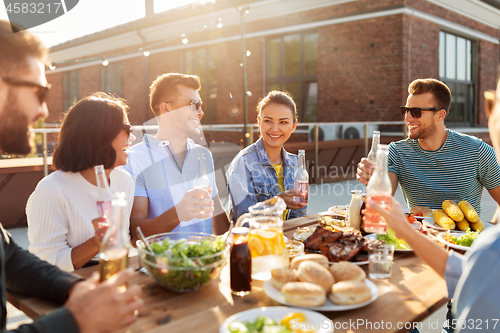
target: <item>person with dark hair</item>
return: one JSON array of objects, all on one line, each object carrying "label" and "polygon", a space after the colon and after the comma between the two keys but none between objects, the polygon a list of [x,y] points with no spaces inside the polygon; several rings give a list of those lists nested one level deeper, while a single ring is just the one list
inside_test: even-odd
[{"label": "person with dark hair", "polygon": [[[125,292],[118,292],[118,287],[130,281],[134,274],[129,268],[101,284],[97,273],[87,280],[83,281],[75,276],[65,272],[22,249],[14,242],[10,235],[0,224],[0,332],[6,332],[6,290],[30,297],[34,297],[57,303],[66,303],[62,307],[28,324],[19,326],[15,332],[65,333],[70,332],[103,332],[115,330],[131,324],[136,320],[136,311],[142,307],[143,303],[139,297],[141,289],[137,284],[129,285]],[[28,154],[32,149],[29,132],[36,120],[41,117],[46,117],[48,113],[45,103],[45,98],[49,88],[44,74],[45,48],[38,38],[26,31],[13,33],[11,26],[8,22],[0,20],[0,119],[0,153],[7,152],[13,154]]]},{"label": "person with dark hair", "polygon": [[95,93],[74,104],[65,115],[53,159],[53,167],[57,170],[41,180],[28,200],[26,209],[28,224],[29,251],[44,260],[66,271],[72,271],[82,267],[98,254],[103,231],[98,229],[98,224],[101,220],[97,207],[97,186],[94,166],[103,164],[113,194],[117,191],[126,193],[128,204],[128,214],[130,214],[134,195],[134,181],[127,172],[115,167],[126,164],[128,154],[123,150],[128,148],[135,137],[131,134],[127,114],[128,107],[124,101],[104,93]]},{"label": "person with dark hair", "polygon": [[[390,143],[388,163],[393,195],[396,191],[399,183],[406,202],[410,207],[423,206],[433,209],[441,208],[443,200],[468,201],[480,215],[481,211],[481,199],[484,186],[496,202],[500,204],[500,170],[493,148],[478,138],[456,132],[446,128],[445,119],[449,111],[451,103],[451,93],[449,89],[443,82],[433,79],[419,79],[414,81],[409,85],[406,106],[402,106],[400,111],[409,129],[409,135],[407,139]],[[357,179],[366,185],[373,172],[375,164],[363,157],[357,168]]]},{"label": "person with dark hair", "polygon": [[293,189],[293,180],[294,174],[298,167],[298,157],[286,151],[283,146],[288,140],[297,127],[297,112],[295,103],[292,98],[287,92],[277,91],[272,91],[259,101],[257,108],[257,120],[261,136],[256,142],[242,150],[232,161],[226,174],[228,183],[228,190],[232,205],[231,217],[236,219],[243,214],[248,212],[248,207],[278,195],[283,198],[287,206],[283,219],[289,219],[307,215],[307,204],[292,200],[294,196],[305,196],[302,192]]},{"label": "person with dark hair", "polygon": [[[445,324],[445,328],[456,333],[475,332],[481,330],[489,332],[498,332],[499,328],[498,324],[500,311],[500,289],[498,285],[500,273],[500,225],[496,225],[486,229],[475,239],[470,249],[463,256],[453,251],[448,252],[440,246],[415,231],[408,222],[397,200],[392,197],[392,205],[390,210],[386,210],[374,201],[370,203],[375,211],[382,215],[390,227],[395,231],[397,236],[408,242],[415,254],[425,261],[435,272],[445,279],[449,297],[453,297],[453,304],[451,310],[451,316]],[[500,156],[500,81],[499,79],[496,92],[486,92],[486,112],[489,118],[488,125],[491,140],[498,156]]]},{"label": "person with dark hair", "polygon": [[[191,138],[201,136],[201,120],[204,114],[199,93],[201,84],[198,76],[175,73],[168,73],[158,77],[150,86],[150,105],[159,127],[156,135],[145,134],[142,142],[135,145],[129,150],[128,164],[123,168],[132,175],[136,183],[135,196],[130,223],[133,232],[139,226],[146,236],[171,231],[183,231],[221,234],[228,230],[229,224],[227,215],[222,207],[215,182],[213,158],[208,149],[195,143]],[[202,155],[205,155],[205,166],[211,189],[195,188],[195,180],[197,176]],[[132,239],[136,240],[136,233],[132,232]]]}]

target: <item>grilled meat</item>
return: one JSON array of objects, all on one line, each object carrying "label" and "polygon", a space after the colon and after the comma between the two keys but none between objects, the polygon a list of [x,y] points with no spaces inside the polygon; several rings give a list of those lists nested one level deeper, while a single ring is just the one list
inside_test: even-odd
[{"label": "grilled meat", "polygon": [[322,228],[318,227],[304,242],[304,246],[309,249],[314,250],[319,250],[322,245],[335,242],[343,236],[343,232],[333,232],[329,230]]}]

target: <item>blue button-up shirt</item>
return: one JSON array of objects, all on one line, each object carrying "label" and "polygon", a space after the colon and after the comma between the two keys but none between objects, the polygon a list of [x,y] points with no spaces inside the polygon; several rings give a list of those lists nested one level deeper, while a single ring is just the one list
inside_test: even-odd
[{"label": "blue button-up shirt", "polygon": [[[244,149],[233,159],[226,173],[230,201],[232,205],[231,212],[231,219],[235,220],[243,214],[248,212],[249,207],[272,197],[280,194],[277,174],[269,159],[264,147],[262,137],[258,141]],[[287,152],[282,147],[284,183],[285,191],[293,188],[293,180],[294,174],[298,167],[298,156]],[[296,210],[289,210],[287,217],[289,219],[307,215],[307,207]]]}]

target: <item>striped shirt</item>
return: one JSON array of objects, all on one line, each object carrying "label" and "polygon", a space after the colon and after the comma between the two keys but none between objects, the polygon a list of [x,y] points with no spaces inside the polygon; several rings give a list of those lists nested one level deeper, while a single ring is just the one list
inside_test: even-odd
[{"label": "striped shirt", "polygon": [[408,139],[390,143],[389,147],[388,170],[396,175],[399,181],[405,200],[410,207],[417,206],[426,206],[433,209],[442,208],[442,202],[447,199],[456,201],[467,200],[480,215],[481,211],[481,198],[483,190],[483,186],[490,190],[500,185],[500,168],[493,148],[480,139],[467,135],[448,130],[448,136],[443,146],[436,151],[427,151],[421,148],[417,140]]}]

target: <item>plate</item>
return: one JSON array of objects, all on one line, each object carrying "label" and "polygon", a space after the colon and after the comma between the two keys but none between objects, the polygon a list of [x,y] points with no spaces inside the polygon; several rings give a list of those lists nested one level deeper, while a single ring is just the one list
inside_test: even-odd
[{"label": "plate", "polygon": [[328,209],[328,212],[333,215],[338,216],[342,216],[347,217],[348,213],[348,205],[341,205],[337,206],[333,206]]},{"label": "plate", "polygon": [[[378,290],[376,285],[372,281],[365,279],[364,283],[368,286],[372,294],[372,298],[365,302],[357,304],[351,305],[339,305],[335,304],[327,297],[326,301],[322,306],[304,307],[312,310],[323,311],[345,311],[349,310],[363,307],[370,304],[376,300],[378,296]],[[293,307],[304,308],[303,306],[295,305],[289,303],[285,301],[285,297],[282,292],[274,287],[269,280],[264,283],[263,288],[267,296],[276,301],[282,304]]]},{"label": "plate", "polygon": [[[369,234],[365,236],[366,239],[373,240],[377,240],[377,234]],[[393,251],[398,252],[411,252],[414,250],[410,249],[396,249]]]},{"label": "plate", "polygon": [[[275,307],[264,307],[243,311],[233,315],[226,319],[219,328],[219,333],[230,333],[228,328],[230,323],[237,321],[243,322],[248,321],[254,321],[258,315],[263,315],[279,322],[287,314],[294,311],[294,309],[282,306],[277,306]],[[316,333],[333,333],[334,330],[330,320],[325,316],[317,312],[306,310],[297,311],[303,313],[306,317],[309,323],[316,328]]]},{"label": "plate", "polygon": [[[448,246],[451,248],[463,251],[466,251],[470,249],[470,247],[463,246],[451,243],[444,239],[444,235],[448,234],[444,232],[443,232],[439,234],[438,234],[437,238],[439,242]],[[449,234],[452,236],[460,236],[464,234],[464,232],[458,233],[460,232],[454,232]]]},{"label": "plate", "polygon": [[[423,221],[423,222],[426,226],[436,230],[439,231],[445,232],[448,230],[444,228],[443,228],[436,223],[433,217],[426,217]],[[488,222],[484,222],[483,220],[484,228],[485,229],[486,229],[492,226],[492,224]],[[449,230],[456,233],[465,233],[464,231],[454,230]]]}]

